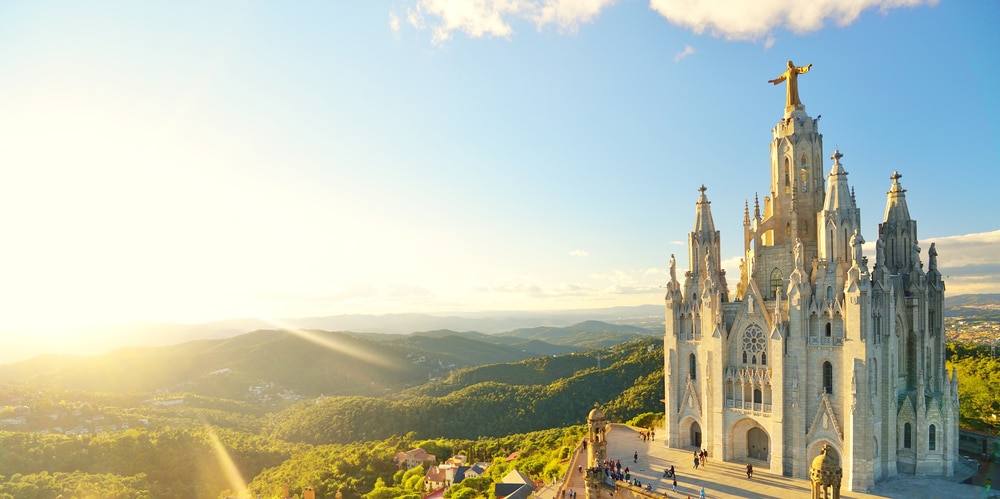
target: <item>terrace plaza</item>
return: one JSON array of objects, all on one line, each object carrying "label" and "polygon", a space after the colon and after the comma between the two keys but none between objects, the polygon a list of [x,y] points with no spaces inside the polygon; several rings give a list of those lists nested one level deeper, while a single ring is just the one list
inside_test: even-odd
[{"label": "terrace plaza", "polygon": [[[706,498],[717,498],[806,499],[811,497],[809,480],[785,477],[766,468],[755,466],[752,480],[746,477],[745,464],[715,460],[709,457],[705,466],[693,469],[693,449],[668,448],[660,436],[665,434],[663,428],[655,428],[655,440],[643,442],[639,437],[639,429],[619,424],[611,424],[607,432],[607,458],[621,461],[623,470],[627,465],[633,479],[638,479],[644,487],[652,483],[652,496],[684,499],[698,497],[703,486]],[[891,498],[898,499],[978,499],[987,497],[984,487],[959,483],[973,474],[975,470],[960,462],[956,466],[955,476],[946,478],[901,475],[879,482],[870,493],[848,491],[845,486],[841,490],[841,497],[845,499]],[[579,445],[571,457],[571,462],[565,477],[538,490],[535,497],[546,499],[569,497],[569,490],[575,491],[579,499],[586,498],[584,475],[578,471],[580,466],[586,467],[587,454]],[[678,480],[678,492],[671,491],[672,481],[664,476],[664,468],[674,465]],[[638,463],[632,461],[634,453],[638,454]],[[625,483],[619,482],[619,487],[625,487]],[[565,496],[560,495],[563,490],[567,491]]]}]

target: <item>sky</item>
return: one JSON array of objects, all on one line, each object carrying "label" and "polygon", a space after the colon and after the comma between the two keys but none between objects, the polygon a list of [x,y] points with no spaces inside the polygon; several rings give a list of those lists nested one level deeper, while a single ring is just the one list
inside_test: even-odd
[{"label": "sky", "polygon": [[768,194],[770,129],[782,118],[785,90],[766,82],[782,73],[788,60],[814,66],[798,82],[807,113],[820,119],[826,158],[838,148],[862,212],[863,237],[873,245],[894,171],[898,170],[923,248],[936,241],[949,295],[1000,292],[1000,60],[1000,3],[903,0],[716,0],[446,0],[254,2],[212,2],[2,2],[0,13],[0,330],[58,343],[49,332],[136,321],[199,322],[231,318],[574,309],[661,303],[671,253],[684,270],[699,185],[706,186],[732,285],[741,255],[743,203]]}]

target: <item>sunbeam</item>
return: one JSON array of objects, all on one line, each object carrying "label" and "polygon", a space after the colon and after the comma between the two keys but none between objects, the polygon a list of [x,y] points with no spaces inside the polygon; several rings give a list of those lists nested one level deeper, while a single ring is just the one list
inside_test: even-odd
[{"label": "sunbeam", "polygon": [[288,332],[298,337],[323,347],[331,351],[343,353],[361,361],[387,368],[393,368],[394,364],[388,359],[353,345],[346,344],[325,336],[320,332],[291,327],[287,327],[282,323],[275,321],[268,321],[273,325],[280,330]]},{"label": "sunbeam", "polygon": [[210,425],[204,423],[204,428],[210,440],[214,454],[220,466],[224,473],[231,490],[237,493],[238,497],[248,497],[248,490],[246,481],[242,476],[236,465],[220,440]]}]

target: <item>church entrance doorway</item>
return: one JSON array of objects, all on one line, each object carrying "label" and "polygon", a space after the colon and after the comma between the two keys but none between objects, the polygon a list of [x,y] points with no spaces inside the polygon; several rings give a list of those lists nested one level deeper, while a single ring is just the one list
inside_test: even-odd
[{"label": "church entrance doorway", "polygon": [[747,456],[752,459],[768,462],[769,460],[768,450],[769,444],[769,437],[765,431],[757,427],[753,427],[748,430],[747,435]]},{"label": "church entrance doorway", "polygon": [[691,446],[698,448],[701,448],[701,432],[700,425],[696,422],[692,422],[690,429],[690,438]]}]

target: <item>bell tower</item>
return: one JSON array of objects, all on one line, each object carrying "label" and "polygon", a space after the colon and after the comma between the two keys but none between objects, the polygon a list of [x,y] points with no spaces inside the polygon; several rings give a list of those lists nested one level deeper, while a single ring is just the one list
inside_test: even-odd
[{"label": "bell tower", "polygon": [[586,499],[593,499],[602,498],[602,483],[604,476],[602,464],[606,457],[607,446],[606,437],[607,422],[604,414],[596,402],[594,408],[588,415],[588,437],[590,444],[587,449],[586,487]]}]

